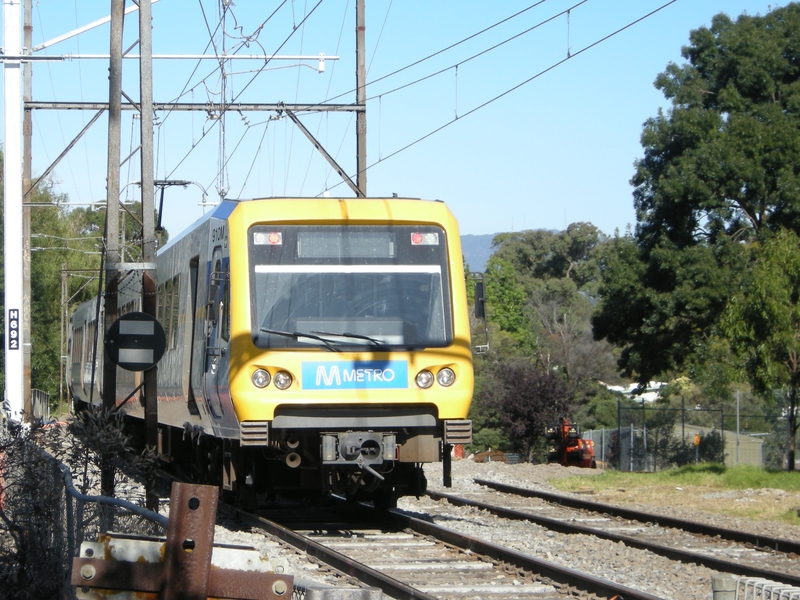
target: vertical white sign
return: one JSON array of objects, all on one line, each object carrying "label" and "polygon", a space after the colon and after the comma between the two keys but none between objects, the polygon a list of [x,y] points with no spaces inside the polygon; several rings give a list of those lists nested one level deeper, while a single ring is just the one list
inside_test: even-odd
[{"label": "vertical white sign", "polygon": [[[3,61],[4,99],[4,212],[4,289],[5,313],[4,317],[5,347],[5,376],[4,407],[10,420],[21,421],[23,416],[24,375],[23,368],[22,331],[21,326],[23,305],[22,164],[22,65],[20,59]],[[6,56],[21,57],[21,11],[20,0],[3,0],[3,49]]]}]

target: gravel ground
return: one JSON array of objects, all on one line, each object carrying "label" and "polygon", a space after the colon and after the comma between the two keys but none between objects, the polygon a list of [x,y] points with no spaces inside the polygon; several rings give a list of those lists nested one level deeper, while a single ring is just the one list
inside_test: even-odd
[{"label": "gravel ground", "polygon": [[[508,522],[478,510],[452,506],[446,502],[435,502],[427,497],[415,498],[400,498],[398,508],[420,516],[426,515],[444,526],[572,568],[671,600],[708,600],[712,598],[711,581],[715,573],[711,570],[690,565],[677,565],[661,557],[631,549],[620,543],[614,543],[582,535],[559,535],[528,522]],[[777,522],[735,518],[714,512],[733,502],[781,502],[800,506],[800,494],[789,495],[779,490],[747,490],[696,496],[689,494],[673,498],[660,498],[659,505],[639,503],[631,490],[614,499],[599,493],[597,499],[603,503],[616,504],[774,537],[800,540],[800,528]],[[429,489],[456,494],[475,491],[474,479],[485,479],[516,486],[558,491],[551,483],[554,479],[577,475],[588,477],[599,475],[602,471],[550,465],[479,463],[466,459],[452,463],[453,488],[442,487],[441,464],[426,465]],[[291,548],[220,516],[215,531],[215,542],[254,547],[277,568],[302,579],[335,586],[351,585],[355,583]],[[141,503],[142,490],[132,482],[120,485],[120,496]]]},{"label": "gravel ground", "polygon": [[[581,535],[566,536],[553,533],[541,527],[525,522],[507,522],[478,510],[452,506],[445,502],[435,502],[426,497],[419,498],[401,498],[398,508],[416,514],[427,514],[444,526],[534,555],[539,558],[581,570],[670,600],[708,600],[712,598],[711,580],[716,573],[710,569],[688,565],[678,565],[657,555],[631,549],[621,544]],[[427,465],[426,470],[429,489],[456,494],[476,489],[473,479],[486,479],[517,486],[557,491],[550,483],[553,479],[574,475],[595,476],[602,471],[547,465],[484,463],[463,460],[452,463],[453,488],[444,488],[441,484],[441,465]],[[297,552],[272,542],[265,542],[260,535],[228,529],[222,522],[217,528],[215,541],[254,546],[274,561],[283,561],[288,572],[296,576],[331,585],[341,585],[347,583]],[[693,507],[657,507],[626,502],[625,505],[716,525],[745,530],[776,537],[800,540],[800,528],[774,522],[738,519]],[[769,499],[771,495],[754,492],[752,496]],[[713,504],[719,505],[721,499],[717,498]],[[721,500],[735,501],[733,497]]]},{"label": "gravel ground", "polygon": [[[657,504],[637,502],[633,491],[624,491],[617,494],[604,494],[596,499],[600,502],[676,517],[771,537],[800,540],[800,527],[776,521],[756,520],[732,517],[722,513],[730,503],[740,503],[753,506],[759,503],[780,503],[787,507],[800,507],[800,494],[771,489],[749,490],[735,490],[702,494],[696,494],[675,488],[673,495],[659,497]],[[550,484],[552,480],[565,477],[580,476],[592,477],[603,473],[598,469],[585,469],[574,467],[563,467],[557,464],[544,465],[524,464],[510,465],[503,463],[476,463],[470,460],[453,461],[452,477],[453,488],[444,488],[441,484],[441,465],[436,464],[426,465],[429,490],[455,494],[473,489],[473,479],[484,479],[521,487],[526,487],[559,493],[563,493]]]}]

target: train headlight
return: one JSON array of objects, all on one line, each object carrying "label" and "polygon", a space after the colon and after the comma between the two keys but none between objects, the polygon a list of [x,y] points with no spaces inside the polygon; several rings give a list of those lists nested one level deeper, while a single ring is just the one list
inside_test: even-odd
[{"label": "train headlight", "polygon": [[292,376],[288,372],[284,371],[278,371],[274,376],[274,386],[281,390],[284,390],[290,387],[292,383]]},{"label": "train headlight", "polygon": [[436,378],[439,384],[444,387],[449,387],[454,383],[455,379],[455,374],[453,370],[447,367],[445,367],[438,372]]},{"label": "train headlight", "polygon": [[431,387],[433,383],[434,379],[433,375],[430,371],[426,370],[421,370],[416,376],[415,380],[417,385],[421,388],[426,389]]},{"label": "train headlight", "polygon": [[254,385],[258,388],[264,388],[269,385],[270,381],[270,375],[266,370],[262,369],[257,369],[252,373],[251,379]]}]

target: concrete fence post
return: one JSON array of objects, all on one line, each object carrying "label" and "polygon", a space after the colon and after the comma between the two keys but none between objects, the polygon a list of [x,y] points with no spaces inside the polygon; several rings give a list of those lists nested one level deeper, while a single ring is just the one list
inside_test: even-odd
[{"label": "concrete fence post", "polygon": [[713,600],[735,600],[736,594],[736,589],[738,578],[732,575],[726,574],[720,574],[712,577],[712,582]]}]

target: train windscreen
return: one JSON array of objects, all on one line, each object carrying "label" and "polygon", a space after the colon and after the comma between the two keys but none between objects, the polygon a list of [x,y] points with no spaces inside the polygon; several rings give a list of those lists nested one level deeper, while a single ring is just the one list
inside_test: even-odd
[{"label": "train windscreen", "polygon": [[252,331],[253,340],[258,347],[275,348],[319,346],[333,351],[355,346],[382,349],[444,347],[452,342],[452,322],[445,232],[437,226],[342,226],[266,225],[251,227],[249,237]]}]

